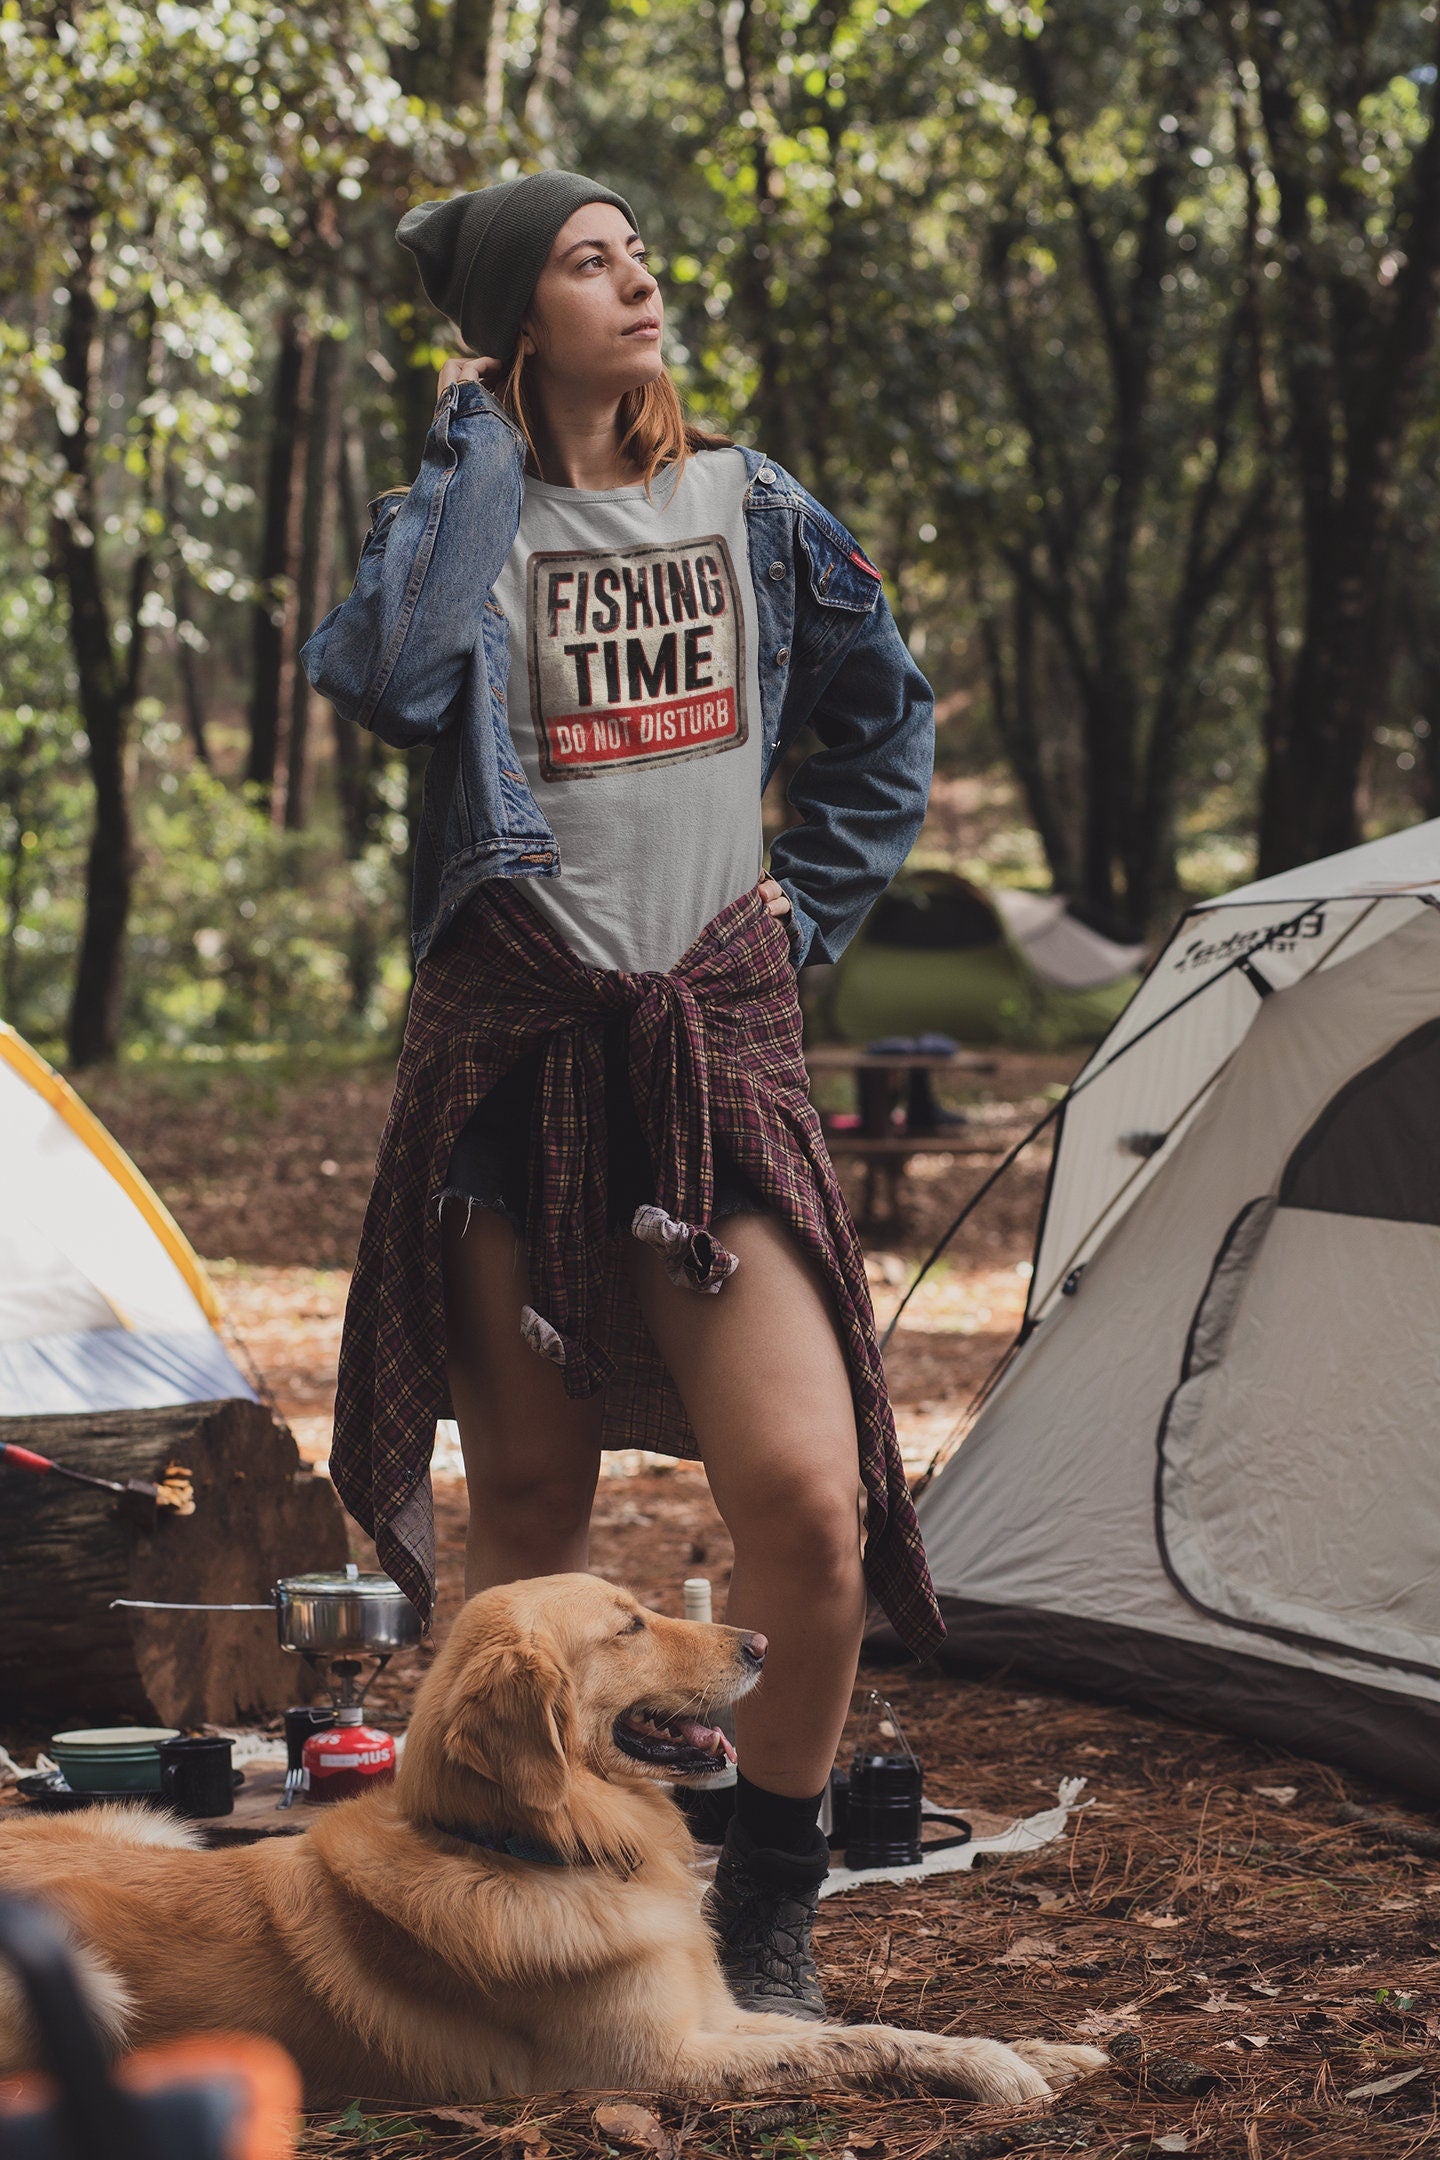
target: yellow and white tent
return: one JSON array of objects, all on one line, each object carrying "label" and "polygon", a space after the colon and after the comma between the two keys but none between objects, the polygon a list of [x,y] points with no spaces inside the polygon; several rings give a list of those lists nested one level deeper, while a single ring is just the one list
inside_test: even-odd
[{"label": "yellow and white tent", "polygon": [[218,1303],[199,1261],[158,1195],[72,1088],[9,1026],[0,1021],[0,1416],[66,1414],[256,1396],[217,1334]]}]

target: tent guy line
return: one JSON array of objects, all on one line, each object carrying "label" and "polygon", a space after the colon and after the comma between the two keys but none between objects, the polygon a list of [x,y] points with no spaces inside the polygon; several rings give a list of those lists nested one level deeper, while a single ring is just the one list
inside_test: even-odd
[{"label": "tent guy line", "polygon": [[[880,1344],[882,1356],[905,1309],[933,1265],[980,1202],[1054,1119],[1061,1117],[1068,1104],[1105,1075],[1134,1047],[1193,999],[1239,969],[1263,998],[1276,990],[1254,967],[1256,956],[1306,916],[1323,909],[1324,901],[1315,901],[1286,925],[1273,927],[1258,945],[1237,955],[1222,969],[1157,1016],[1102,1064],[1084,1072],[1015,1145],[964,1204],[917,1272],[886,1328]],[[961,1443],[1036,1324],[1028,1308],[1017,1330],[979,1383],[935,1451],[914,1489],[917,1498]],[[1384,899],[1415,899],[1440,916],[1440,898],[1426,892],[1381,892],[1298,981],[1306,981],[1321,968],[1328,966]],[[1146,1157],[1088,1225],[1072,1249],[1071,1260],[1082,1251],[1138,1178],[1147,1173],[1152,1158]],[[1229,1057],[1209,1075],[1172,1120],[1165,1141],[1180,1128],[1229,1067]],[[1213,911],[1209,908],[1186,911],[1156,960],[1157,965],[1193,916]]]},{"label": "tent guy line", "polygon": [[[915,1275],[890,1320],[879,1345],[882,1356],[889,1343],[904,1310],[930,1270],[971,1213],[1031,1143],[1061,1114],[1068,1104],[1112,1069],[1119,1061],[1182,1008],[1237,970],[1245,971],[1254,958],[1280,935],[1279,927],[1267,933],[1260,946],[1236,956],[1226,966],[1184,995],[1126,1043],[1122,1044],[1106,1063],[1082,1074],[1012,1148],[963,1205]],[[1205,910],[1191,910],[1181,917],[1179,926],[1153,964],[1156,968],[1186,921]],[[1079,1251],[1115,1203],[1112,1198],[1080,1240],[1075,1250]],[[1202,1087],[1186,1110],[1199,1101],[1206,1090]],[[1324,905],[1318,901],[1302,912],[1302,916]],[[1211,1075],[1207,1088],[1218,1078],[1223,1066]],[[1146,1166],[1142,1163],[1134,1174],[1137,1178]],[[1023,1325],[1017,1342],[1025,1335]],[[1323,956],[1315,962],[1316,967],[1322,964]]]}]

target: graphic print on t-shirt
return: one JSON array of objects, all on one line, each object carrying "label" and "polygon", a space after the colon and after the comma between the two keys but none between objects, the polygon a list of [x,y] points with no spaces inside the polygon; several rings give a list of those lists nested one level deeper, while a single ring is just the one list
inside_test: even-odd
[{"label": "graphic print on t-shirt", "polygon": [[748,740],[743,614],[731,554],[723,535],[608,550],[533,552],[528,564],[527,631],[531,709],[546,781],[593,776],[608,770],[675,762],[729,749]]}]

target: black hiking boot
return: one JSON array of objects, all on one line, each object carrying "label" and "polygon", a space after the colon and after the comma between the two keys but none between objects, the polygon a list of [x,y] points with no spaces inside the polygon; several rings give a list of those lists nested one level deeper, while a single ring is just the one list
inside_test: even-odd
[{"label": "black hiking boot", "polygon": [[712,1887],[705,1893],[702,1910],[715,1936],[721,1965],[734,2000],[741,2009],[819,2019],[827,2015],[811,1946],[811,1933],[819,1898],[819,1886],[829,1868],[828,1843],[817,1828],[813,1851],[799,1856],[757,1846],[737,1819],[731,1818]]}]

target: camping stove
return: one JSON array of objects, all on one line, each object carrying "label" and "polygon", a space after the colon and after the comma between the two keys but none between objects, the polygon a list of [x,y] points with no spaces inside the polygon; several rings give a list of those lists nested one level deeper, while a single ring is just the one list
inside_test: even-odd
[{"label": "camping stove", "polygon": [[[287,1714],[287,1772],[280,1807],[289,1808],[298,1796],[311,1804],[348,1797],[394,1778],[396,1758],[393,1737],[363,1722],[364,1696],[395,1652],[420,1638],[419,1614],[393,1581],[382,1575],[362,1575],[352,1562],[342,1572],[284,1578],[274,1588],[280,1647],[303,1657],[333,1708],[324,1730],[313,1717],[307,1734],[301,1721],[309,1714],[298,1710]],[[366,1661],[373,1661],[362,1682]]]},{"label": "camping stove", "polygon": [[388,1733],[363,1723],[363,1702],[368,1689],[388,1661],[389,1653],[377,1655],[373,1669],[360,1686],[363,1664],[359,1658],[335,1657],[325,1666],[315,1654],[302,1651],[331,1707],[293,1706],[284,1715],[288,1767],[278,1808],[289,1809],[298,1798],[310,1802],[347,1797],[366,1788],[374,1777],[385,1783],[395,1776],[395,1744]]},{"label": "camping stove", "polygon": [[[394,1748],[389,1736],[361,1723],[365,1694],[393,1655],[420,1640],[420,1614],[393,1580],[381,1574],[363,1574],[353,1562],[340,1571],[291,1576],[277,1580],[267,1604],[184,1605],[118,1598],[113,1605],[146,1610],[275,1612],[280,1648],[304,1659],[333,1708],[333,1725],[328,1732],[304,1734],[300,1709],[286,1713],[288,1769],[280,1807],[289,1807],[301,1790],[316,1798],[317,1780],[306,1780],[306,1766],[317,1743],[324,1738],[336,1772],[372,1775],[386,1771],[383,1760],[369,1760],[389,1749],[388,1775],[394,1776]],[[353,1765],[340,1759],[347,1749],[339,1744],[343,1728],[349,1750],[366,1756],[366,1762]],[[341,1797],[339,1786],[328,1789],[327,1797]],[[366,1660],[374,1663],[361,1685]]]},{"label": "camping stove", "polygon": [[[363,1710],[357,1705],[344,1705],[337,1709],[334,1726],[313,1732],[303,1745],[300,1787],[303,1799],[313,1805],[354,1797],[379,1785],[393,1782],[396,1772],[396,1749],[393,1737],[386,1731],[363,1724]],[[291,1803],[289,1775],[282,1807]]]}]

